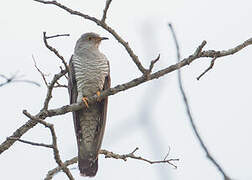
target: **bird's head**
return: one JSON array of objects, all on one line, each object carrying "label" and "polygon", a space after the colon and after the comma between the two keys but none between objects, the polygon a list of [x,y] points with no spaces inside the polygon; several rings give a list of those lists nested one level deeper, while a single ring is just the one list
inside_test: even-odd
[{"label": "bird's head", "polygon": [[91,32],[90,33],[86,33],[81,36],[78,40],[75,47],[75,50],[80,49],[84,48],[82,47],[88,47],[86,48],[91,47],[91,48],[93,47],[98,48],[102,40],[106,40],[109,38],[103,37],[102,37],[99,35],[95,33]]}]

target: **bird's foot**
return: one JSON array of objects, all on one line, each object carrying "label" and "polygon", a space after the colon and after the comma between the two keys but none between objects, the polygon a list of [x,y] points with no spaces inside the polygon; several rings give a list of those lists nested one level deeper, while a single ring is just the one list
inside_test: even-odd
[{"label": "bird's foot", "polygon": [[98,96],[97,101],[100,102],[101,101],[100,96],[101,93],[99,92],[101,91],[97,91],[96,94]]},{"label": "bird's foot", "polygon": [[87,108],[89,108],[88,102],[88,98],[87,97],[83,97],[82,99]]}]

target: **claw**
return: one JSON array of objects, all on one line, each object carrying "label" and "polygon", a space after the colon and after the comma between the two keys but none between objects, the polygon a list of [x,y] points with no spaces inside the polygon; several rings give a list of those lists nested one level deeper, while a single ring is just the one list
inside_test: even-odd
[{"label": "claw", "polygon": [[100,102],[101,101],[100,98],[100,93],[101,95],[100,91],[97,91],[96,94],[98,96],[97,101]]},{"label": "claw", "polygon": [[88,102],[88,98],[87,97],[83,97],[82,99],[87,108],[89,108]]}]

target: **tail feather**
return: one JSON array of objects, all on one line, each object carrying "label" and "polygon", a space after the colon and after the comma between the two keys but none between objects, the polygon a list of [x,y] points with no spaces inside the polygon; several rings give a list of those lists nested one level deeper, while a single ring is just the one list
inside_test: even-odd
[{"label": "tail feather", "polygon": [[80,172],[81,177],[82,176],[85,176],[92,177],[96,175],[98,168],[98,157],[96,160],[86,159],[81,159],[79,155],[78,160],[78,164]]}]

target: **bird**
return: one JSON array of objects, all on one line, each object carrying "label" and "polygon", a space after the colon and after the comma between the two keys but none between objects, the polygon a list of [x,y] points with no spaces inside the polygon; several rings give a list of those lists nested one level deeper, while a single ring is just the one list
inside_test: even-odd
[{"label": "bird", "polygon": [[[111,83],[109,62],[105,55],[99,51],[99,46],[101,41],[109,39],[92,32],[82,34],[76,43],[73,54],[69,62],[68,84],[68,88],[70,100],[70,104],[83,101],[85,104],[84,108],[74,112],[72,112],[78,151],[78,166],[81,176],[85,176],[92,177],[96,175],[98,168],[98,157],[102,142],[105,128],[108,102],[108,97],[99,100],[100,92],[109,88]],[[97,93],[98,99],[95,103],[88,103],[88,96],[96,95]]]}]

